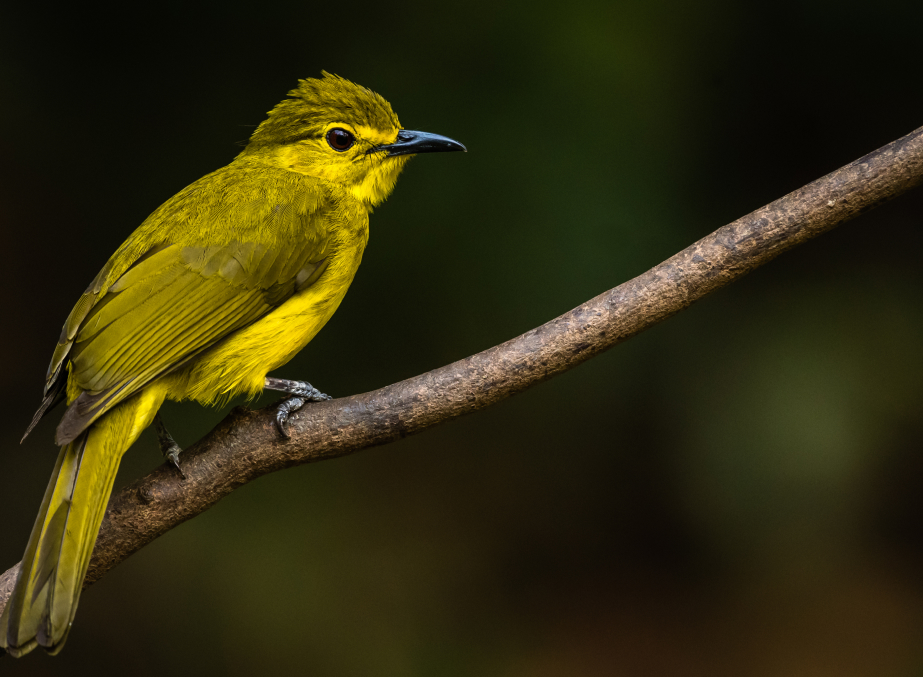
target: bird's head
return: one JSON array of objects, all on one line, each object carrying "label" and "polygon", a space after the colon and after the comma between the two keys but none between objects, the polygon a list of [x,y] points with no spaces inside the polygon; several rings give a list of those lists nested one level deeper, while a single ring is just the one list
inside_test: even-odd
[{"label": "bird's head", "polygon": [[462,144],[440,135],[417,131],[403,130],[389,103],[378,94],[338,76],[323,72],[323,77],[300,80],[297,88],[289,92],[289,98],[278,104],[254,132],[240,157],[257,157],[277,167],[335,182],[345,187],[358,199],[370,206],[378,205],[391,193],[400,172],[411,155],[419,153],[466,150]]}]

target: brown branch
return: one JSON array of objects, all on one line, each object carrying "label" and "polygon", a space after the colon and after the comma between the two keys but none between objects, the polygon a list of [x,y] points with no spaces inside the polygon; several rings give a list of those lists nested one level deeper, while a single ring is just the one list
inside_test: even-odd
[{"label": "brown branch", "polygon": [[[121,490],[110,502],[95,548],[85,585],[96,581],[117,564],[166,531],[210,508],[234,489],[265,474],[304,463],[333,458],[392,441],[490,405],[571,368],[663,320],[786,251],[923,182],[923,126],[912,133],[720,229],[647,272],[510,341],[450,365],[373,392],[307,406],[290,420],[291,440],[282,440],[273,425],[273,411],[236,409],[208,435],[182,455],[185,482],[170,467],[162,466]],[[6,603],[19,565],[0,576],[0,611]]]}]

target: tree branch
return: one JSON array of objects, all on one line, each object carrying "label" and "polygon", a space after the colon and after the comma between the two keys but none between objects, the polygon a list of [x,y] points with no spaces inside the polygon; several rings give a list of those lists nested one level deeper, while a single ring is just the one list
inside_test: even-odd
[{"label": "tree branch", "polygon": [[[165,532],[211,507],[234,489],[265,474],[301,464],[337,457],[400,439],[440,423],[483,408],[566,371],[680,311],[707,294],[726,285],[791,248],[923,183],[923,126],[912,133],[712,233],[651,270],[510,341],[434,371],[367,393],[307,406],[289,420],[290,440],[282,440],[274,426],[274,411],[237,408],[209,434],[182,455],[185,482],[166,464],[126,487],[111,499],[97,540],[85,585],[93,583],[124,559]],[[19,565],[0,575],[0,611],[7,602]]]}]

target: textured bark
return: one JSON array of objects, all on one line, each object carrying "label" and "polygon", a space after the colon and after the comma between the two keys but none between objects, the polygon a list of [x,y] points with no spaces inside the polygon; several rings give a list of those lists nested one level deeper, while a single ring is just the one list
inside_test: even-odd
[{"label": "textured bark", "polygon": [[[450,365],[369,393],[309,405],[289,420],[290,440],[283,439],[274,427],[274,411],[236,409],[206,437],[182,454],[185,482],[171,467],[162,466],[122,490],[111,499],[94,551],[85,585],[89,585],[131,554],[170,529],[208,509],[235,488],[267,473],[305,463],[332,458],[393,441],[490,405],[571,368],[659,322],[794,247],[923,182],[923,132],[922,128],[712,233],[651,270],[510,341]],[[0,610],[6,604],[19,565],[0,575]]]}]

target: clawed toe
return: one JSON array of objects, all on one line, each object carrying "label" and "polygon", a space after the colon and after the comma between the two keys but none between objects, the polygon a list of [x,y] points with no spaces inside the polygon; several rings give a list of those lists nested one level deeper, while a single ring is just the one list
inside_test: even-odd
[{"label": "clawed toe", "polygon": [[267,389],[285,393],[302,398],[307,401],[326,401],[334,398],[320,391],[308,382],[288,380],[271,377],[265,377],[264,386]]},{"label": "clawed toe", "polygon": [[287,439],[291,437],[287,427],[288,420],[292,414],[296,412],[304,406],[307,400],[305,398],[297,396],[292,396],[281,401],[278,406],[276,413],[275,420],[276,425],[281,435]]},{"label": "clawed toe", "polygon": [[179,455],[182,451],[181,447],[176,443],[172,436],[167,430],[161,418],[159,413],[155,415],[154,423],[162,453],[166,459],[174,465],[184,481],[186,477],[180,466],[179,461]]},{"label": "clawed toe", "polygon": [[332,400],[332,397],[318,390],[308,382],[296,381],[266,377],[264,384],[266,389],[288,393],[291,396],[283,400],[278,405],[275,418],[275,423],[281,435],[287,439],[291,437],[287,427],[288,420],[292,414],[299,410],[308,402],[319,402]]},{"label": "clawed toe", "polygon": [[177,444],[175,445],[175,449],[173,449],[164,454],[167,460],[171,462],[179,473],[182,479],[186,479],[185,474],[180,466],[179,461],[179,455],[182,451]]}]

